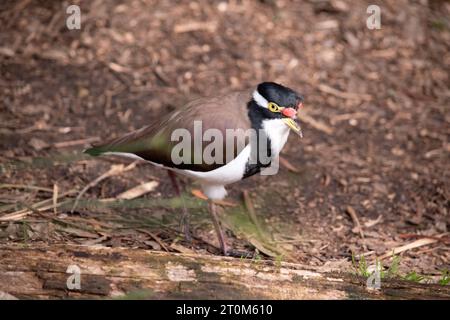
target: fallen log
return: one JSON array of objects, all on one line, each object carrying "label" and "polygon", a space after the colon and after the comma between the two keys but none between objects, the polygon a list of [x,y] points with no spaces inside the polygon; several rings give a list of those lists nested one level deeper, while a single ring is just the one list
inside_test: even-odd
[{"label": "fallen log", "polygon": [[423,284],[383,278],[380,289],[367,289],[366,279],[349,273],[341,273],[298,264],[258,260],[250,260],[208,255],[186,254],[178,254],[137,249],[66,245],[36,245],[30,246],[0,246],[0,297],[26,299],[48,298],[55,299],[66,298],[112,298],[119,297],[157,299],[340,299],[423,299],[431,298],[450,299],[450,287],[431,284]]}]

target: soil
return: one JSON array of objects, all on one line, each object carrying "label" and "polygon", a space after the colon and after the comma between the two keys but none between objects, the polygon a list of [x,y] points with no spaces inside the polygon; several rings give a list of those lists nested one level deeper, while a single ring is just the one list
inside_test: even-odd
[{"label": "soil", "polygon": [[[449,70],[450,63],[450,3],[445,1],[378,1],[381,11],[381,30],[366,28],[367,8],[373,1],[179,1],[71,1],[81,7],[81,30],[69,30],[66,26],[66,1],[3,1],[0,5],[0,162],[0,244],[69,243],[217,254],[217,239],[204,202],[190,195],[198,186],[185,178],[186,200],[189,204],[194,243],[187,243],[179,232],[178,222],[181,212],[166,172],[140,162],[132,169],[105,179],[86,191],[74,211],[70,209],[77,192],[118,163],[127,164],[125,159],[83,157],[80,152],[92,142],[121,135],[150,123],[192,99],[252,87],[263,81],[277,81],[295,89],[305,96],[304,110],[300,112],[304,139],[291,135],[282,155],[285,162],[277,176],[255,176],[229,187],[229,200],[239,206],[224,208],[222,215],[231,247],[270,259],[282,257],[312,265],[328,265],[347,270],[352,269],[351,260],[365,255],[368,264],[393,249],[421,239],[436,239],[434,243],[401,252],[399,274],[418,273],[434,280],[450,267],[450,156]],[[90,206],[84,200],[115,198],[121,193],[147,181],[158,181],[158,187],[133,201]],[[248,191],[261,225],[260,239],[250,236],[247,210],[243,207],[242,190]],[[42,210],[35,204],[47,198],[51,208]],[[54,196],[71,190],[76,192],[53,201]],[[260,241],[267,241],[275,249],[271,251]],[[54,209],[50,204],[70,202]]]}]

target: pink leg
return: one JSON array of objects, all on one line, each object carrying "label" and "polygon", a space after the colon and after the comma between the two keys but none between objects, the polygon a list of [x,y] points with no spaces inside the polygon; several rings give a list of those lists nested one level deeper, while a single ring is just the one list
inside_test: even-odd
[{"label": "pink leg", "polygon": [[220,246],[222,251],[224,255],[227,255],[228,251],[228,249],[226,243],[226,239],[221,227],[220,224],[216,211],[216,204],[214,204],[214,202],[210,200],[209,202],[208,200],[209,208],[209,212],[212,218],[216,233],[219,240]]}]

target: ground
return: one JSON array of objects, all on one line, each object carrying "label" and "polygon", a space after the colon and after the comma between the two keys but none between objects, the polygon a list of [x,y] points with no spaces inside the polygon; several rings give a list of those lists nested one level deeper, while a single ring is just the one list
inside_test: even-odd
[{"label": "ground", "polygon": [[[72,212],[73,201],[79,191],[115,165],[127,166],[129,162],[113,158],[88,158],[80,152],[92,142],[117,136],[150,123],[195,97],[208,96],[253,86],[267,80],[282,82],[305,96],[304,110],[299,113],[305,138],[291,136],[282,154],[284,162],[277,176],[256,176],[230,186],[227,200],[238,206],[225,206],[220,218],[227,227],[230,245],[237,250],[252,252],[252,259],[292,260],[311,265],[331,265],[344,271],[352,270],[352,257],[358,262],[363,254],[370,265],[380,256],[387,267],[393,262],[382,255],[411,242],[419,246],[399,253],[399,275],[420,274],[428,281],[437,281],[450,266],[449,234],[450,218],[450,150],[449,137],[450,3],[443,1],[376,1],[381,10],[381,30],[371,30],[366,26],[367,8],[374,1],[180,1],[71,1],[81,7],[81,30],[67,30],[66,23],[68,1],[20,1],[0,3],[0,119],[0,182],[0,244],[83,244],[218,254],[214,230],[206,211],[206,203],[192,196],[191,191],[199,187],[185,178],[185,200],[192,215],[193,243],[187,243],[179,232],[180,201],[176,199],[166,173],[148,164],[139,163],[104,179],[87,189]],[[156,180],[152,191],[132,200],[118,200],[118,195],[142,183]],[[244,189],[254,207],[256,220],[245,205],[242,196]]]}]

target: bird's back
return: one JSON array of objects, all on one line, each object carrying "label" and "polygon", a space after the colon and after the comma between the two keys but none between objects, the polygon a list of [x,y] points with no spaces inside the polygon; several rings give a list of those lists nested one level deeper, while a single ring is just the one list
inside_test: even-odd
[{"label": "bird's back", "polygon": [[[233,157],[227,156],[226,141],[227,130],[246,130],[252,127],[248,115],[247,104],[251,97],[251,91],[241,91],[227,94],[218,97],[197,99],[190,102],[183,107],[166,115],[159,121],[123,136],[94,146],[84,152],[95,156],[107,153],[111,153],[127,155],[134,155],[143,159],[168,167],[204,172],[216,169],[226,164],[239,154],[248,142],[247,138],[244,146],[240,146],[234,138],[234,144]],[[218,130],[223,138],[223,150],[221,158],[215,157],[217,163],[210,163],[203,158],[203,150],[212,141],[201,141],[202,148],[200,149],[201,155],[198,155],[198,149],[194,148],[194,138],[203,137],[208,128]],[[177,163],[173,158],[172,151],[179,141],[172,141],[172,135],[178,128],[180,133],[188,133],[191,139],[190,146],[191,161],[187,163]]]}]

